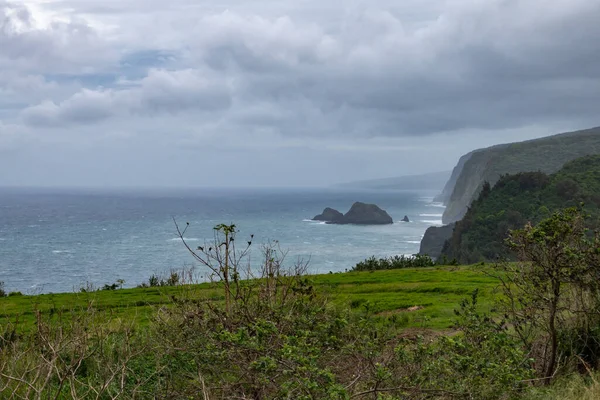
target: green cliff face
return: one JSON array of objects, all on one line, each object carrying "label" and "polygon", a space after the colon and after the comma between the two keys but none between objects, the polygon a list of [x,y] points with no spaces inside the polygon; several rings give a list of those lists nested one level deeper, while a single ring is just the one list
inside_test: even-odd
[{"label": "green cliff face", "polygon": [[[501,145],[475,151],[462,157],[455,170],[459,172],[451,194],[446,201],[448,191],[445,189],[446,197],[440,197],[440,201],[444,201],[447,206],[442,221],[446,224],[458,221],[464,216],[469,206],[481,191],[483,183],[487,181],[493,186],[502,175],[531,171],[540,171],[546,173],[552,173],[557,171],[567,162],[582,156],[594,154],[600,154],[600,127],[587,130],[565,133],[549,137],[511,144]],[[464,165],[460,169],[461,161]],[[447,185],[452,185],[450,180]]]},{"label": "green cliff face", "polygon": [[528,223],[534,224],[547,217],[554,211],[583,204],[585,210],[590,216],[588,223],[590,228],[597,229],[600,225],[600,155],[582,157],[567,163],[562,169],[551,175],[540,172],[528,172],[503,176],[491,190],[489,185],[485,185],[477,200],[473,202],[463,219],[457,222],[450,237],[446,242],[441,254],[449,259],[456,259],[462,263],[473,263],[481,261],[493,261],[497,259],[512,258],[504,244],[509,230],[521,228]]},{"label": "green cliff face", "polygon": [[465,164],[472,156],[473,151],[462,156],[459,160],[458,164],[454,168],[449,179],[446,183],[441,193],[432,200],[435,202],[440,202],[446,204],[448,203],[451,197],[453,190]]}]

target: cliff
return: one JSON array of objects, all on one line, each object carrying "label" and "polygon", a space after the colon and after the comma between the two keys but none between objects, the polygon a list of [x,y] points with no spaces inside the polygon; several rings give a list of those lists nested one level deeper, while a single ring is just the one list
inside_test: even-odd
[{"label": "cliff", "polygon": [[453,170],[450,177],[444,186],[442,192],[433,199],[434,202],[438,202],[446,204],[448,203],[451,197],[453,190],[465,164],[472,156],[473,151],[462,156]]},{"label": "cliff", "polygon": [[420,245],[419,255],[427,255],[435,260],[440,256],[446,240],[451,238],[455,223],[439,227],[433,226],[427,229]]},{"label": "cliff", "polygon": [[455,258],[461,263],[469,264],[481,261],[513,258],[504,243],[509,230],[522,228],[527,223],[534,224],[549,216],[555,211],[584,204],[584,210],[590,217],[587,221],[588,227],[592,232],[600,227],[600,155],[582,157],[569,162],[557,172],[550,175],[540,172],[527,172],[503,176],[491,190],[490,185],[485,185],[477,200],[472,203],[465,216],[455,224],[449,239],[445,242],[441,255],[451,259]]},{"label": "cliff", "polygon": [[[565,133],[533,140],[496,146],[471,152],[461,158],[443,192],[438,198],[446,204],[446,208],[442,220],[446,224],[458,221],[463,217],[472,201],[478,197],[484,182],[489,182],[492,186],[505,174],[513,174],[530,171],[540,171],[546,173],[553,173],[557,171],[567,162],[582,156],[600,153],[600,127],[587,130]],[[448,196],[450,186],[453,192]]]}]

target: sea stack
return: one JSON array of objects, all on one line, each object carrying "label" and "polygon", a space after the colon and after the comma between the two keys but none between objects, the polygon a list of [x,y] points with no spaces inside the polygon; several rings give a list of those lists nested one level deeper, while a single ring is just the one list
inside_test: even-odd
[{"label": "sea stack", "polygon": [[328,207],[326,208],[325,208],[321,214],[315,216],[312,220],[317,221],[323,221],[331,223],[343,219],[344,215],[340,212],[334,209]]},{"label": "sea stack", "polygon": [[410,221],[407,215],[406,214],[402,220],[402,222],[410,222]]},{"label": "sea stack", "polygon": [[368,204],[360,202],[355,202],[347,213],[342,215],[340,212],[331,208],[327,208],[320,214],[314,217],[313,220],[324,221],[330,224],[344,224],[367,225],[377,225],[392,224],[393,220],[389,214],[374,204]]}]

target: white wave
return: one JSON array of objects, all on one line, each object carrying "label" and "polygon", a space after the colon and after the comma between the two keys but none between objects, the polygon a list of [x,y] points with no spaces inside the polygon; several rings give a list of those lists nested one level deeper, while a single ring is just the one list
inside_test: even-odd
[{"label": "white wave", "polygon": [[313,224],[322,225],[326,224],[326,222],[324,221],[317,221],[309,219],[303,219],[303,222],[309,222]]},{"label": "white wave", "polygon": [[52,253],[57,254],[68,254],[73,253],[69,250],[53,250]]},{"label": "white wave", "polygon": [[443,224],[442,220],[422,220],[419,222],[435,225],[443,225]]},{"label": "white wave", "polygon": [[[200,239],[198,238],[188,238],[184,237],[183,239],[187,242],[193,242],[200,241]],[[182,239],[178,237],[167,240],[170,242],[180,241]]]},{"label": "white wave", "polygon": [[425,213],[423,214],[419,214],[420,217],[441,217],[444,215],[440,213],[441,214],[429,214]]},{"label": "white wave", "polygon": [[420,241],[407,241],[404,243],[415,244],[419,244],[422,242]]},{"label": "white wave", "polygon": [[439,202],[433,202],[431,203],[426,205],[426,206],[431,207],[446,208],[446,207],[443,203]]},{"label": "white wave", "polygon": [[6,241],[6,239],[4,238],[0,238],[0,241]]}]

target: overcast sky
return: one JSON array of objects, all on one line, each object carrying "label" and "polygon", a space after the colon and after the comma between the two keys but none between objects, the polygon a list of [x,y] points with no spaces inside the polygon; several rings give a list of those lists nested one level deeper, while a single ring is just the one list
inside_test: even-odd
[{"label": "overcast sky", "polygon": [[452,169],[460,155],[479,147],[600,125],[600,0],[388,0],[381,1],[329,0],[58,0],[0,1],[0,186],[316,186],[351,180],[397,176]]}]

